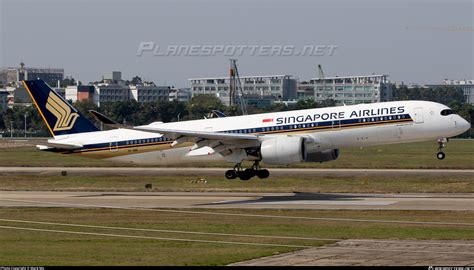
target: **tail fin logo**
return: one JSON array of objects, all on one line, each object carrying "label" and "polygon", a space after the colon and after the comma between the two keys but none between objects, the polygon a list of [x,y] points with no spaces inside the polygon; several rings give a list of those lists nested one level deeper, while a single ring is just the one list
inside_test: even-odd
[{"label": "tail fin logo", "polygon": [[53,131],[59,131],[70,130],[74,125],[76,121],[79,116],[79,114],[75,112],[72,112],[70,107],[62,99],[52,92],[50,92],[46,103],[46,107],[57,119],[53,129]]}]

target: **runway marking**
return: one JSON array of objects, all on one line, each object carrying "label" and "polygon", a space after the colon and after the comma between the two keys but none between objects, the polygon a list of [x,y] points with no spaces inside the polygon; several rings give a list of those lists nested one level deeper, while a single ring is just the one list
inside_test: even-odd
[{"label": "runway marking", "polygon": [[[193,242],[199,243],[222,244],[244,245],[261,246],[279,247],[302,248],[315,248],[322,249],[323,247],[308,246],[300,245],[267,244],[261,243],[237,242],[226,241],[208,240],[197,240],[193,239],[173,238],[157,237],[143,236],[138,236],[117,234],[99,233],[72,231],[55,230],[47,229],[42,229],[22,227],[4,226],[0,226],[0,228],[7,229],[30,231],[57,233],[69,234],[84,235],[101,236],[123,238],[129,238],[142,239],[153,240],[170,241]],[[433,251],[415,250],[381,249],[377,249],[354,247],[330,247],[332,248],[348,250],[380,251],[387,252],[417,253],[444,254],[453,254],[474,255],[474,253],[464,252]]]},{"label": "runway marking", "polygon": [[[280,239],[303,240],[326,241],[339,241],[350,240],[354,242],[364,242],[387,243],[401,243],[398,241],[385,240],[365,239],[353,239],[331,238],[300,237],[294,236],[278,236],[266,235],[244,234],[220,233],[207,232],[187,231],[157,229],[132,228],[130,227],[101,226],[99,225],[92,225],[68,223],[62,223],[46,222],[22,220],[4,219],[0,219],[0,221],[7,222],[20,223],[35,224],[59,226],[79,227],[92,228],[106,229],[121,230],[138,231],[153,232],[176,233],[189,234],[202,235],[223,236],[244,237],[267,238]],[[474,246],[474,244],[466,243],[451,243],[441,242],[403,241],[403,243],[421,243],[429,245],[444,245],[467,246]]]},{"label": "runway marking", "polygon": [[[416,253],[445,254],[455,254],[470,255],[474,255],[474,253],[465,252],[461,252],[451,251],[453,252],[447,251],[434,251],[416,250],[412,250],[402,249],[404,250],[398,249],[383,249],[369,248],[353,247],[355,248],[347,247],[338,247],[330,246],[330,248],[348,250],[355,250],[370,251],[387,252],[391,252],[412,253]],[[326,248],[324,247],[316,247],[314,248],[321,249]]]},{"label": "runway marking", "polygon": [[22,227],[4,226],[0,226],[0,228],[8,229],[21,230],[31,231],[48,232],[55,233],[74,234],[83,235],[104,236],[108,237],[131,238],[142,239],[157,240],[170,241],[193,242],[201,243],[224,244],[246,245],[261,246],[280,247],[303,248],[309,248],[315,246],[294,245],[274,244],[257,243],[245,242],[220,241],[216,240],[199,240],[193,239],[173,238],[159,237],[143,236],[123,235],[119,234],[97,233],[88,232],[70,231],[43,229],[32,228]]},{"label": "runway marking", "polygon": [[457,226],[465,226],[474,227],[474,223],[439,222],[421,221],[407,221],[387,220],[365,219],[338,218],[322,217],[312,217],[290,216],[273,215],[253,214],[230,213],[220,212],[209,212],[197,211],[183,210],[161,209],[151,208],[129,207],[84,204],[70,203],[53,202],[29,200],[3,199],[0,199],[0,201],[22,202],[29,203],[35,203],[57,205],[73,206],[82,207],[103,208],[114,209],[133,210],[148,211],[161,212],[176,213],[197,214],[206,215],[229,216],[251,217],[264,218],[296,219],[299,220],[321,220],[332,221],[355,222],[362,222],[385,223],[405,224],[424,225],[434,225]]},{"label": "runway marking", "polygon": [[[267,205],[281,205],[279,204],[288,205],[296,204],[313,205],[313,204],[320,205],[349,205],[372,206],[386,206],[394,204],[398,202],[399,201],[334,201],[312,200],[295,200],[293,201],[286,201],[264,202],[253,202],[250,204]],[[244,202],[246,201],[242,201],[240,202]]]},{"label": "runway marking", "polygon": [[224,236],[248,237],[265,238],[285,239],[304,240],[327,241],[333,241],[348,240],[346,239],[340,239],[320,238],[302,237],[280,236],[263,235],[243,234],[219,233],[205,232],[172,230],[156,229],[133,228],[127,227],[104,226],[96,225],[75,224],[67,223],[39,222],[39,221],[16,220],[4,219],[0,219],[0,221],[7,222],[20,223],[37,224],[59,226],[81,227],[92,228],[106,229],[123,230],[138,231],[153,232],[176,233],[189,234],[201,235]]}]

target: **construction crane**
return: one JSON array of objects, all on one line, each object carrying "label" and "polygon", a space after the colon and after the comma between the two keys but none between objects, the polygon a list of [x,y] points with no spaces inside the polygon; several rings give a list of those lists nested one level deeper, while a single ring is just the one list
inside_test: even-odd
[{"label": "construction crane", "polygon": [[[319,78],[319,79],[322,83],[322,88],[324,93],[326,90],[326,85],[324,73],[322,67],[322,65],[320,64],[318,64]],[[315,94],[315,100],[317,100],[316,97],[316,91]]]},{"label": "construction crane", "polygon": [[238,71],[236,61],[237,63],[237,59],[230,59],[230,68],[229,95],[229,106],[237,105],[237,101],[240,105],[241,111],[242,111],[242,115],[246,115],[247,113],[245,100],[240,78]]}]

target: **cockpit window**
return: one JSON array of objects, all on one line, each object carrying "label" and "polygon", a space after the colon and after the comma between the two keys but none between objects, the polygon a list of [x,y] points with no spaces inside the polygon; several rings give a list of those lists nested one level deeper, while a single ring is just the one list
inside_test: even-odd
[{"label": "cockpit window", "polygon": [[446,109],[444,110],[443,110],[439,113],[444,116],[450,115],[455,113],[450,109]]}]

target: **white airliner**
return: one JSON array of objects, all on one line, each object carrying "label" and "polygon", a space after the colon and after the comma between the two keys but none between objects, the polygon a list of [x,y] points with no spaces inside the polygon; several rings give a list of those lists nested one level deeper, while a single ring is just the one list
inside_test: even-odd
[{"label": "white airliner", "polygon": [[[103,131],[99,130],[53,90],[41,80],[23,81],[54,139],[48,139],[47,145],[37,146],[42,150],[57,152],[67,155],[79,155],[122,162],[142,164],[179,164],[180,162],[225,160],[236,165],[225,173],[226,178],[247,180],[255,176],[266,179],[269,175],[269,171],[260,167],[259,163],[283,165],[305,162],[324,162],[337,159],[341,148],[350,147],[437,140],[439,145],[437,159],[444,159],[443,148],[448,138],[461,134],[470,128],[470,123],[455,113],[447,106],[437,103],[425,101],[399,101],[301,110],[176,122],[169,123],[155,122],[148,125],[132,127],[121,126],[99,113],[93,112],[96,117],[104,123],[119,128]],[[241,161],[254,161],[252,168],[245,169],[241,168]]]}]

